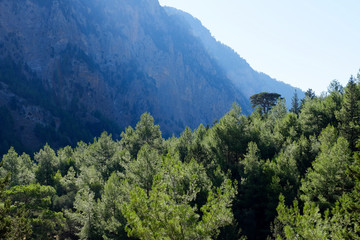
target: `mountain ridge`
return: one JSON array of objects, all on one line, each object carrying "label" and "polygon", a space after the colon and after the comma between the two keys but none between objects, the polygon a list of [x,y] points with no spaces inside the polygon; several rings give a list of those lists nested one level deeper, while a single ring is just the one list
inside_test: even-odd
[{"label": "mountain ridge", "polygon": [[183,21],[176,16],[169,15],[157,0],[114,1],[88,0],[59,1],[25,0],[19,1],[1,0],[0,8],[0,106],[9,116],[0,132],[2,139],[4,152],[10,145],[24,146],[28,149],[36,150],[46,142],[56,147],[73,144],[81,140],[88,141],[105,130],[113,134],[114,138],[119,138],[122,131],[130,125],[134,126],[142,113],[149,112],[153,115],[156,123],[160,125],[165,137],[169,137],[174,133],[178,135],[187,126],[194,128],[201,124],[211,124],[231,108],[233,102],[237,102],[245,113],[251,113],[249,101],[228,77],[225,71]]},{"label": "mountain ridge", "polygon": [[288,108],[290,107],[295,88],[300,98],[304,97],[304,92],[299,88],[292,87],[292,86],[281,81],[277,80],[262,72],[259,72],[253,69],[248,62],[237,53],[234,49],[219,41],[211,35],[211,33],[207,28],[203,26],[200,20],[190,14],[178,9],[171,7],[164,7],[168,14],[177,16],[185,21],[189,26],[193,35],[201,40],[209,54],[210,54],[224,70],[227,76],[240,91],[244,95],[248,98],[253,95],[260,92],[276,92],[282,95],[286,99]]}]

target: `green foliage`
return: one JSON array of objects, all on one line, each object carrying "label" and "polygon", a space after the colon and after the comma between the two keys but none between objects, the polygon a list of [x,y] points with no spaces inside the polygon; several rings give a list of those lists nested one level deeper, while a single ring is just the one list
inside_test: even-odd
[{"label": "green foliage", "polygon": [[96,167],[92,165],[93,166],[87,167],[82,167],[80,170],[81,172],[76,182],[78,189],[84,189],[89,188],[89,191],[94,194],[94,199],[99,199],[103,190],[104,184],[104,180],[101,175],[102,174],[98,171],[97,171]]},{"label": "green foliage", "polygon": [[[0,178],[0,225],[0,236],[6,236],[11,233],[11,219],[9,216],[9,203],[8,201],[4,201],[4,195],[5,188],[7,185],[9,181],[9,178],[10,174],[8,174],[4,177]],[[3,162],[0,162],[0,168],[2,168],[3,164]]]},{"label": "green foliage", "polygon": [[101,199],[98,203],[100,215],[99,219],[101,224],[101,229],[103,229],[103,239],[127,239],[127,235],[125,231],[126,220],[122,213],[121,208],[122,204],[127,197],[126,190],[124,192],[124,186],[128,186],[122,183],[120,178],[117,173],[114,172],[110,177],[106,183],[104,187],[104,192]]},{"label": "green foliage", "polygon": [[56,173],[59,166],[59,161],[54,150],[48,145],[46,144],[43,149],[42,149],[37,153],[35,154],[34,158],[37,163],[38,163],[38,167],[36,171],[36,178],[39,183],[43,185],[47,185],[52,186],[54,185],[54,179],[53,179]]},{"label": "green foliage", "polygon": [[260,238],[266,237],[267,231],[265,226],[269,225],[275,214],[273,203],[277,200],[272,198],[276,196],[271,188],[272,176],[273,174],[270,169],[266,167],[266,162],[260,159],[259,149],[255,142],[249,142],[248,149],[244,159],[239,164],[239,172],[241,172],[240,185],[239,183],[238,195],[235,201],[234,214],[235,214],[244,233],[251,239],[259,237]]},{"label": "green foliage", "polygon": [[190,159],[185,159],[185,158],[190,156],[190,152],[193,144],[194,139],[194,135],[189,127],[186,127],[184,131],[181,134],[177,145],[177,149],[180,155],[180,159],[183,161],[187,160],[188,161]]},{"label": "green foliage", "polygon": [[262,111],[265,115],[276,103],[276,102],[281,95],[276,93],[271,93],[263,92],[261,93],[255,94],[250,97],[250,101],[252,105],[252,108],[257,108],[255,107],[260,106],[262,110]]},{"label": "green foliage", "polygon": [[74,150],[69,146],[67,146],[63,148],[58,150],[57,153],[57,157],[59,161],[59,169],[62,176],[65,175],[66,175],[70,168],[76,169],[76,164],[74,154]]},{"label": "green foliage", "polygon": [[337,121],[335,116],[335,112],[339,110],[341,106],[340,107],[338,103],[333,97],[329,96],[330,97],[321,97],[307,98],[303,104],[299,118],[304,134],[304,135],[309,136],[314,134],[319,135],[322,130],[330,124],[337,127]]},{"label": "green foliage", "polygon": [[55,185],[57,193],[53,200],[53,208],[58,211],[60,211],[64,209],[69,209],[73,208],[73,203],[75,199],[76,192],[78,191],[78,188],[76,184],[76,180],[77,180],[75,171],[74,170],[71,166],[67,173],[63,178],[58,170],[57,174],[55,176],[56,181]]},{"label": "green foliage", "polygon": [[331,229],[328,213],[329,212],[325,213],[324,219],[319,209],[314,203],[305,203],[302,213],[300,210],[297,201],[294,201],[293,207],[289,208],[286,207],[284,201],[284,197],[280,195],[280,202],[277,208],[278,214],[279,214],[277,218],[283,226],[283,232],[277,232],[276,240],[285,239],[340,239],[338,238],[332,238],[330,233]]},{"label": "green foliage", "polygon": [[4,177],[8,174],[10,174],[10,186],[31,184],[35,183],[35,168],[36,168],[35,164],[31,161],[30,156],[24,153],[20,156],[15,152],[14,148],[10,148],[7,154],[3,156],[3,166],[0,170],[0,177]]},{"label": "green foliage", "polygon": [[298,196],[298,192],[300,187],[300,172],[298,168],[298,160],[301,156],[298,156],[299,152],[298,145],[293,143],[288,145],[272,162],[267,162],[268,167],[273,171],[272,187],[276,187],[275,189],[279,190],[284,195],[287,202],[291,202]]},{"label": "green foliage", "polygon": [[360,106],[359,102],[360,98],[360,94],[359,89],[355,82],[353,78],[351,78],[346,87],[342,103],[342,106],[340,110],[336,112],[336,117],[340,123],[340,131],[342,135],[348,140],[351,149],[354,150],[360,134]]},{"label": "green foliage", "polygon": [[213,144],[213,148],[218,158],[220,165],[224,171],[228,171],[229,169],[233,169],[237,162],[239,158],[245,154],[248,140],[246,136],[245,128],[247,123],[247,119],[241,113],[241,109],[238,105],[234,104],[232,108],[224,117],[220,119],[219,123],[215,124],[212,130],[212,138],[211,144]]},{"label": "green foliage", "polygon": [[315,92],[311,89],[309,88],[305,93],[305,98],[307,98],[312,99],[316,97]]},{"label": "green foliage", "polygon": [[161,136],[161,132],[159,126],[160,125],[154,125],[154,120],[152,116],[148,113],[144,113],[141,117],[140,122],[137,123],[135,130],[130,127],[126,129],[126,131],[121,134],[122,140],[121,138],[120,144],[129,151],[132,157],[136,158],[138,152],[144,144],[148,144],[152,148],[156,149],[160,152],[162,150],[163,140]]},{"label": "green foliage", "polygon": [[297,94],[297,91],[295,90],[294,94],[292,99],[290,112],[292,112],[298,115],[300,112],[300,101]]},{"label": "green foliage", "polygon": [[330,84],[328,88],[328,92],[331,93],[335,92],[341,94],[345,93],[344,92],[344,89],[342,85],[337,80],[333,80]]},{"label": "green foliage", "polygon": [[359,223],[358,213],[349,207],[355,202],[353,198],[353,193],[344,195],[341,199],[330,212],[328,208],[323,214],[315,203],[305,202],[303,209],[300,208],[297,201],[294,202],[292,207],[287,207],[284,202],[284,197],[280,195],[280,202],[277,208],[278,216],[275,222],[276,224],[273,234],[276,239],[335,239],[339,240],[346,239],[359,239]]},{"label": "green foliage", "polygon": [[125,174],[130,183],[138,186],[145,190],[147,194],[148,194],[152,187],[155,175],[159,173],[161,166],[161,158],[158,153],[156,149],[151,149],[146,143],[139,151],[137,159],[128,163],[125,167]]},{"label": "green foliage", "polygon": [[65,212],[67,217],[72,221],[76,228],[78,237],[81,239],[101,239],[101,233],[99,230],[100,220],[96,202],[95,199],[95,195],[89,188],[85,187],[80,189],[75,198],[74,205],[76,212],[68,211]]},{"label": "green foliage", "polygon": [[102,178],[106,181],[113,171],[120,170],[121,166],[121,158],[118,153],[120,152],[120,145],[112,140],[112,136],[107,134],[107,132],[103,132],[98,140],[95,138],[93,144],[89,145],[88,150],[86,166],[93,166],[102,174]]},{"label": "green foliage", "polygon": [[50,186],[42,186],[39,184],[33,184],[29,185],[23,185],[15,186],[4,192],[16,205],[20,205],[17,207],[25,206],[26,209],[31,209],[35,210],[40,209],[44,209],[51,204],[51,199],[55,194],[55,189]]},{"label": "green foliage", "polygon": [[353,187],[351,179],[347,176],[346,171],[351,165],[353,161],[351,157],[351,153],[348,142],[342,137],[337,138],[336,130],[330,126],[322,132],[320,137],[321,147],[321,152],[313,163],[313,168],[309,170],[302,182],[301,190],[303,193],[300,198],[305,201],[315,202],[320,205],[320,209],[325,209],[331,207],[343,194]]},{"label": "green foliage", "polygon": [[276,138],[277,136],[277,145],[282,146],[286,140],[294,141],[299,139],[301,132],[301,126],[298,118],[295,113],[288,113],[290,114],[286,114],[283,118],[278,119],[275,126],[275,133],[277,133]]},{"label": "green foliage", "polygon": [[52,202],[51,200],[55,193],[55,189],[50,186],[42,186],[38,184],[32,184],[28,185],[23,185],[15,186],[5,191],[5,195],[11,201],[10,214],[16,216],[19,227],[23,227],[22,231],[25,233],[30,231],[26,225],[22,226],[18,222],[24,222],[31,225],[31,238],[38,239],[46,239],[59,233],[64,223],[63,214],[49,210]]},{"label": "green foliage", "polygon": [[126,229],[129,235],[137,237],[141,239],[211,239],[212,236],[217,236],[219,232],[218,228],[226,225],[232,222],[231,202],[235,194],[235,190],[232,185],[230,180],[223,183],[222,187],[210,192],[206,203],[200,209],[202,216],[201,221],[198,212],[198,208],[189,204],[196,195],[197,188],[196,184],[190,186],[187,192],[181,194],[172,183],[167,183],[168,179],[164,179],[164,175],[160,174],[156,178],[148,197],[144,190],[138,187],[130,192],[130,202],[123,205],[123,211],[128,223]]},{"label": "green foliage", "polygon": [[359,239],[360,231],[360,157],[357,131],[359,127],[358,117],[359,83],[353,79],[343,92],[336,82],[332,83],[329,93],[318,97],[310,90],[301,105],[301,112],[288,112],[283,99],[266,108],[266,115],[260,109],[247,116],[242,115],[240,107],[234,104],[230,111],[211,127],[201,125],[196,129],[185,128],[180,137],[162,138],[160,130],[149,113],[144,113],[135,128],[127,128],[119,141],[114,141],[111,134],[105,132],[91,143],[79,142],[75,148],[68,146],[56,152],[46,144],[32,159],[26,154],[19,155],[12,147],[2,158],[0,170],[0,235],[10,239],[166,239],[238,239],[244,237],[250,240],[271,238],[282,239]]}]

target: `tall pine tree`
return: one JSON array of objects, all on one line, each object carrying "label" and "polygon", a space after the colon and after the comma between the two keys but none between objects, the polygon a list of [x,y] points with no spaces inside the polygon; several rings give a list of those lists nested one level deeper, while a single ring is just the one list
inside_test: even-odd
[{"label": "tall pine tree", "polygon": [[295,91],[292,99],[290,112],[292,112],[298,115],[300,111],[300,104],[298,96],[296,89]]},{"label": "tall pine tree", "polygon": [[345,89],[345,92],[341,109],[336,113],[336,117],[340,123],[340,131],[341,135],[345,137],[348,141],[350,145],[350,150],[356,150],[356,142],[358,141],[360,133],[360,106],[359,102],[360,96],[359,90],[354,78],[351,77]]}]

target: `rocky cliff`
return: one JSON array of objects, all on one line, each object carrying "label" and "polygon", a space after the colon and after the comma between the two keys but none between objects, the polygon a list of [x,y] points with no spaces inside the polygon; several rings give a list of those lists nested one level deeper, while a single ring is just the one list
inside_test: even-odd
[{"label": "rocky cliff", "polygon": [[299,97],[301,98],[305,95],[301,89],[292,87],[292,86],[272,78],[264,73],[258,72],[251,68],[251,66],[237,53],[234,50],[218,41],[211,35],[210,31],[203,26],[199,20],[187,13],[177,9],[169,7],[165,7],[166,12],[171,16],[177,17],[183,21],[188,27],[193,35],[200,40],[208,53],[219,65],[222,68],[226,75],[244,96],[248,98],[253,95],[260,92],[276,92],[282,95],[286,100],[289,107],[296,88]]},{"label": "rocky cliff", "polygon": [[235,100],[243,106],[245,112],[249,111],[247,99],[238,92],[215,61],[208,55],[201,42],[191,34],[189,29],[176,18],[168,15],[156,0],[0,0],[0,106],[9,119],[3,123],[2,134],[16,140],[1,139],[5,145],[15,144],[27,146],[33,149],[47,141],[56,145],[73,144],[80,139],[89,138],[104,130],[112,131],[117,137],[124,128],[137,122],[142,112],[150,112],[166,136],[181,132],[185,126],[195,127],[202,123],[211,123],[227,111]]},{"label": "rocky cliff", "polygon": [[0,152],[6,151],[11,144],[25,151],[36,150],[46,142],[55,147],[70,144],[74,145],[78,140],[88,140],[106,130],[117,137],[125,127],[135,124],[143,112],[150,112],[154,117],[156,124],[160,124],[164,136],[181,133],[185,126],[196,127],[201,123],[210,124],[229,110],[233,102],[238,102],[245,114],[250,112],[248,97],[231,78],[218,59],[214,58],[192,28],[176,15],[170,14],[154,0],[0,0]]}]

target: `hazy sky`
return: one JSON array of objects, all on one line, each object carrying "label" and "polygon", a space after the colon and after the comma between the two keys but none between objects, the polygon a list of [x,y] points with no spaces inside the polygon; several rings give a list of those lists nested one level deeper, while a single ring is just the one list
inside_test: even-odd
[{"label": "hazy sky", "polygon": [[160,4],[174,7],[185,11],[200,19],[204,26],[208,28],[216,39],[231,47],[252,66],[255,70],[263,72],[274,78],[305,90],[311,88],[318,94],[326,90],[331,80],[336,79],[345,86],[351,75],[357,75],[360,68],[360,0],[243,0],[159,0]]}]

